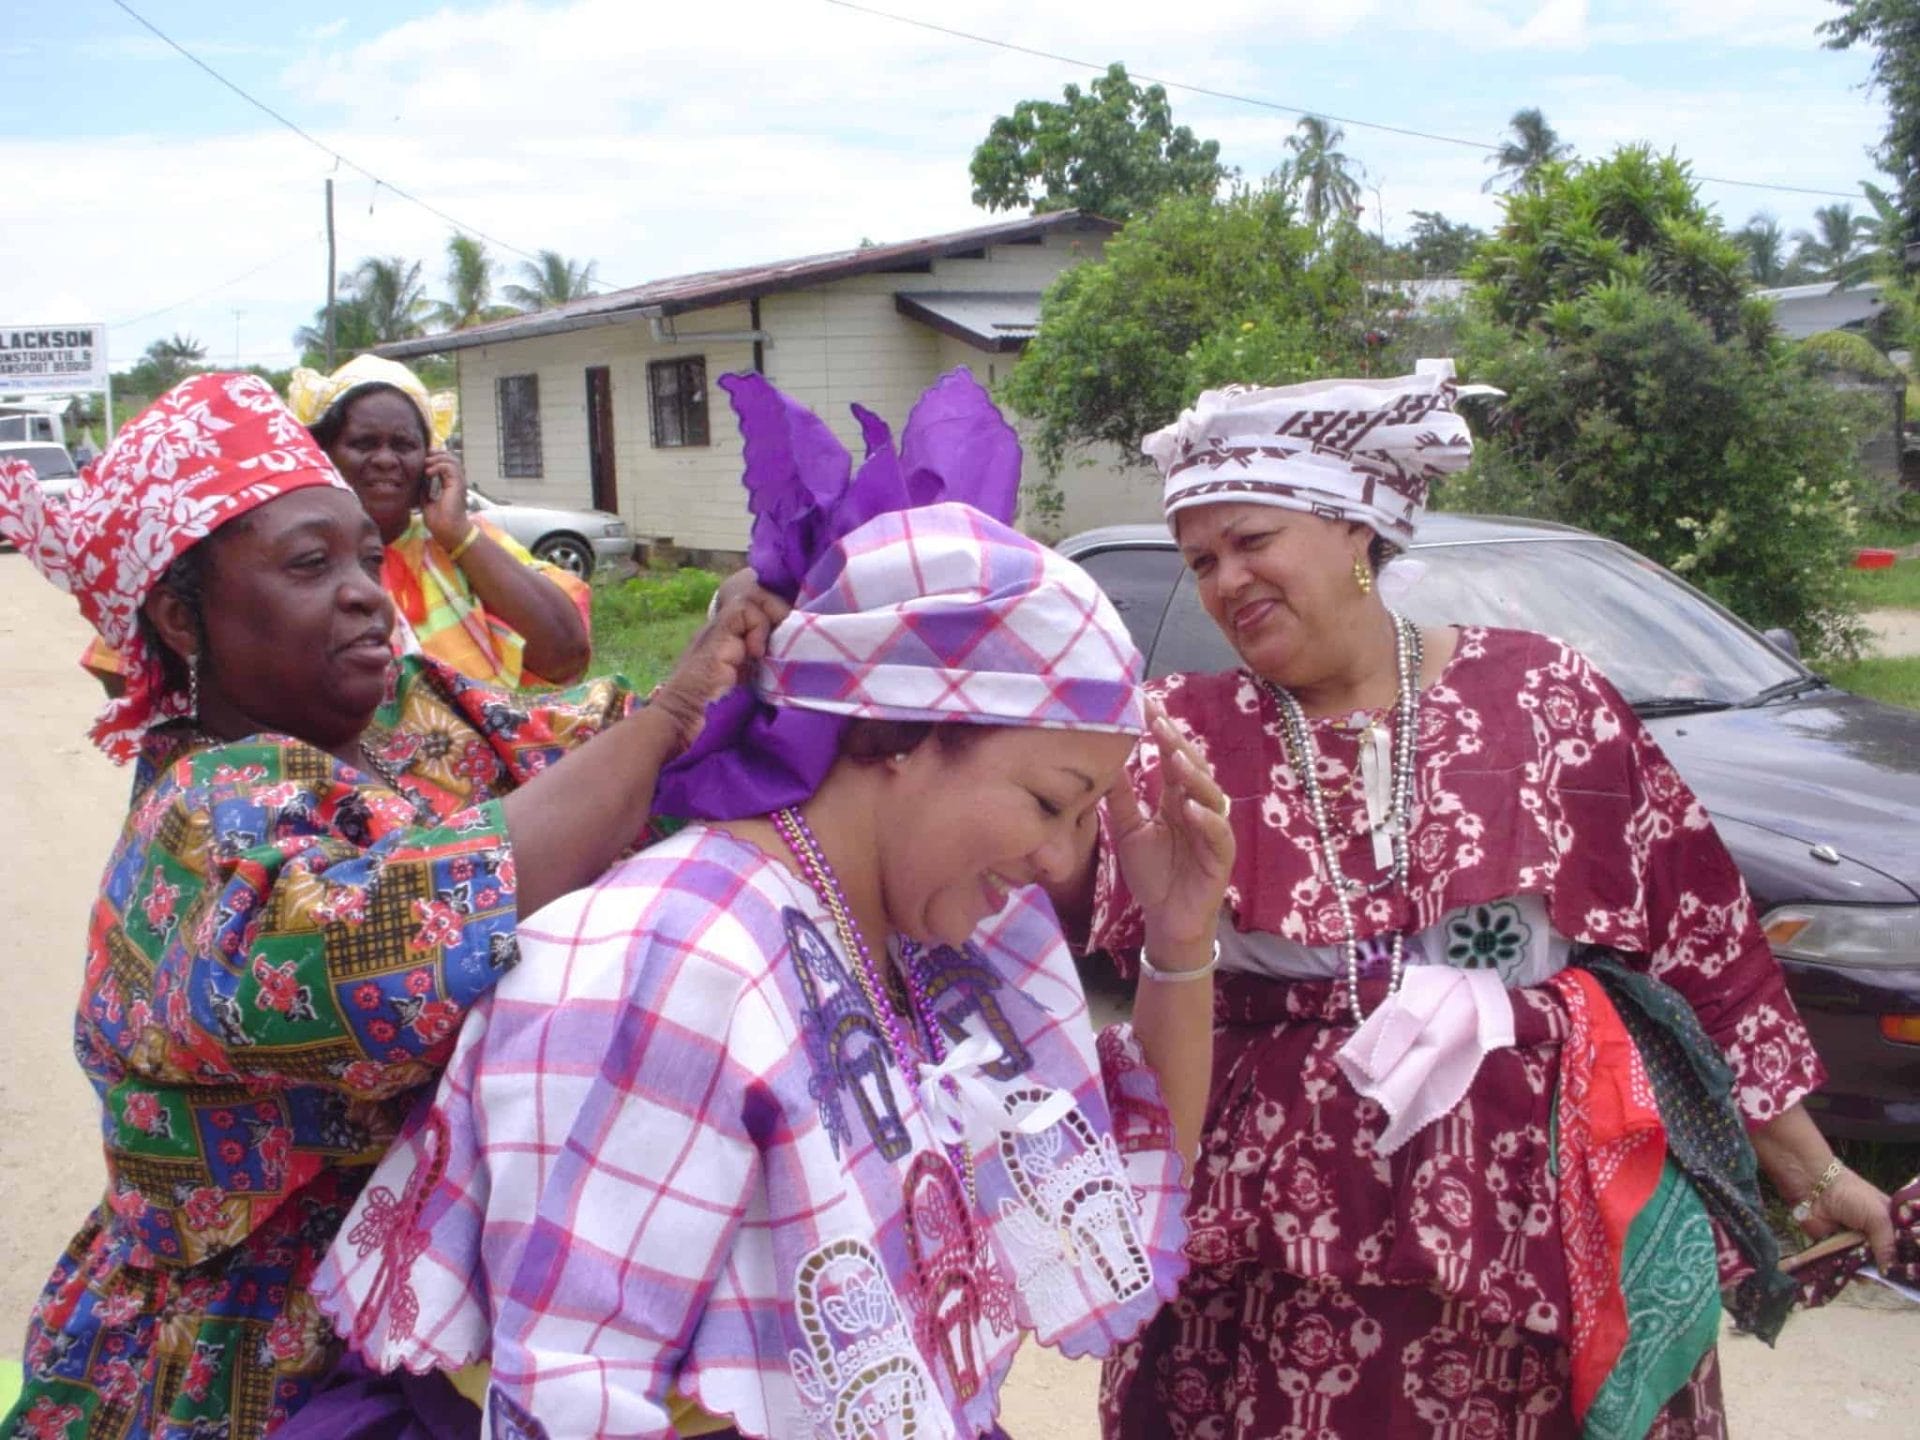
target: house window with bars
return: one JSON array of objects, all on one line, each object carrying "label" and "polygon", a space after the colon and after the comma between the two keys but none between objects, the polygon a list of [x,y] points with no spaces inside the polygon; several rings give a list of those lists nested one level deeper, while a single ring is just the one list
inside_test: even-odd
[{"label": "house window with bars", "polygon": [[500,474],[507,478],[540,478],[543,473],[538,377],[532,374],[499,377],[497,384],[497,399],[500,445]]},{"label": "house window with bars", "polygon": [[705,357],[688,358],[651,362],[648,367],[652,444],[656,449],[709,445],[709,435]]}]

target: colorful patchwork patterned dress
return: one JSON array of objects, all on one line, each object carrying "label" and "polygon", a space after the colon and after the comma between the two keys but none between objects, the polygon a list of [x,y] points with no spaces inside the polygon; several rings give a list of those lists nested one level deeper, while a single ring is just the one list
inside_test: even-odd
[{"label": "colorful patchwork patterned dress", "polygon": [[[396,644],[403,643],[409,632],[421,651],[473,679],[508,688],[551,683],[524,666],[525,637],[482,606],[460,566],[429,532],[423,518],[416,514],[407,530],[385,547],[383,583],[405,625],[396,628]],[[556,585],[574,606],[591,633],[591,589],[584,581],[557,567],[535,559],[524,547],[491,522],[475,515],[473,523],[519,563]]]},{"label": "colorful patchwork patterned dress", "polygon": [[[1629,1311],[1647,1258],[1689,1256],[1688,1310],[1672,1314],[1666,1356],[1615,1347],[1614,1381],[1588,1413],[1591,1436],[1664,1384],[1652,1433],[1669,1440],[1725,1433],[1712,1350],[1714,1235],[1689,1187],[1664,1182],[1657,1159],[1625,1196],[1607,1156],[1631,1150],[1636,1126],[1658,1125],[1636,1063],[1599,1080],[1619,1020],[1566,966],[1575,945],[1609,946],[1683,995],[1734,1068],[1734,1098],[1750,1126],[1780,1115],[1824,1076],[1755,918],[1747,891],[1704,811],[1618,694],[1582,657],[1553,640],[1515,631],[1463,630],[1455,656],[1423,696],[1408,883],[1354,906],[1375,977],[1391,932],[1409,934],[1408,961],[1497,970],[1509,988],[1516,1043],[1488,1055],[1461,1103],[1386,1158],[1375,1150],[1387,1117],[1352,1087],[1334,1057],[1354,1032],[1339,976],[1342,923],[1318,859],[1317,831],[1285,758],[1281,717],[1270,693],[1248,673],[1171,677],[1160,687],[1167,710],[1204,750],[1230,797],[1238,847],[1218,994],[1216,1069],[1189,1220],[1191,1270],[1176,1301],[1106,1368],[1107,1434],[1130,1437],[1412,1436],[1451,1440],[1554,1440],[1583,1433],[1573,1407],[1595,1391],[1589,1319],[1626,1285]],[[1377,877],[1358,759],[1366,723],[1391,724],[1387,714],[1312,722],[1322,784],[1347,875]],[[1139,946],[1141,923],[1110,854],[1102,857],[1093,942],[1121,955]],[[1155,794],[1158,753],[1145,742],[1133,762],[1142,794]],[[1641,1217],[1621,1257],[1602,1233],[1607,1217]],[[1369,1010],[1386,989],[1377,977],[1362,985]],[[1686,1344],[1698,1368],[1669,1373]],[[1733,1278],[1732,1248],[1721,1244],[1721,1279]]]},{"label": "colorful patchwork patterned dress", "polygon": [[1182,1269],[1184,1183],[1157,1083],[1126,1026],[1093,1034],[1082,989],[1051,909],[1036,891],[1019,894],[964,947],[918,957],[975,1130],[957,1152],[940,1143],[921,1098],[939,1083],[901,1074],[829,915],[809,887],[747,843],[697,825],[623,863],[594,887],[549,906],[521,928],[524,963],[471,1014],[434,1104],[381,1165],[315,1282],[321,1306],[379,1368],[454,1368],[491,1353],[495,1436],[670,1436],[676,1392],[753,1437],[938,1439],[986,1433],[1022,1331],[1075,1356],[1106,1353],[1135,1333],[1174,1291]]},{"label": "colorful patchwork patterned dress", "polygon": [[54,1272],[29,1327],[26,1389],[0,1434],[46,1440],[153,1440],[184,1436],[254,1440],[299,1405],[339,1352],[306,1287],[343,1216],[414,1102],[451,1052],[463,1014],[517,962],[514,859],[499,798],[620,717],[632,701],[620,682],[601,681],[534,703],[468,682],[428,660],[403,660],[366,741],[407,793],[302,742],[272,734],[221,745],[161,729],[145,737],[130,815],[91,919],[86,982],[76,1025],[77,1053],[102,1099],[109,1191]]}]

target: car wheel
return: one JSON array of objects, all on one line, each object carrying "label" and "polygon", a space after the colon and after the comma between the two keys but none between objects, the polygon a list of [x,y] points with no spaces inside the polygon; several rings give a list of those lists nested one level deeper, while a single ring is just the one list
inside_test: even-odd
[{"label": "car wheel", "polygon": [[535,557],[583,579],[590,577],[595,567],[594,552],[585,540],[571,534],[559,534],[543,538],[532,550]]}]

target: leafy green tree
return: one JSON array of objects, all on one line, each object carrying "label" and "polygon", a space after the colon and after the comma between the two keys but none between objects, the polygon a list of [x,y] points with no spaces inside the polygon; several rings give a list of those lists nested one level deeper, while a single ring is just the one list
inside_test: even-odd
[{"label": "leafy green tree", "polygon": [[1838,202],[1816,208],[1813,229],[1795,232],[1795,258],[1814,278],[1849,285],[1865,278],[1877,262],[1878,252],[1874,247],[1875,223],[1869,217],[1855,213],[1850,203]]},{"label": "leafy green tree", "polygon": [[519,273],[525,282],[505,285],[503,293],[506,299],[522,311],[535,311],[547,309],[592,295],[597,287],[597,262],[576,263],[555,250],[542,249],[535,260],[519,262]]},{"label": "leafy green tree", "polygon": [[1884,94],[1888,108],[1888,122],[1875,156],[1879,168],[1893,178],[1895,206],[1901,219],[1900,245],[1920,242],[1920,0],[1833,0],[1843,13],[1819,26],[1828,48],[1841,50],[1865,45],[1876,51],[1872,69],[1872,85]]},{"label": "leafy green tree", "polygon": [[445,329],[456,330],[516,313],[511,307],[496,305],[492,299],[495,266],[482,241],[470,235],[454,234],[448,239],[446,280],[447,298],[435,303],[433,313],[434,322]]},{"label": "leafy green tree", "polygon": [[1539,108],[1529,107],[1515,112],[1509,123],[1509,135],[1487,159],[1497,166],[1496,172],[1482,185],[1483,192],[1498,188],[1508,193],[1536,187],[1539,172],[1547,165],[1569,162],[1575,157],[1572,147],[1562,141]]},{"label": "leafy green tree", "polygon": [[1750,259],[1700,201],[1688,166],[1673,155],[1658,156],[1648,146],[1623,147],[1605,161],[1577,166],[1552,161],[1538,171],[1535,184],[1507,196],[1504,222],[1480,250],[1470,269],[1481,303],[1498,323],[1521,330],[1547,319],[1554,306],[1579,299],[1598,287],[1618,280],[1681,299],[1723,339],[1743,329],[1758,335],[1763,317],[1745,306]]},{"label": "leafy green tree", "polygon": [[1533,515],[1578,524],[1625,542],[1675,569],[1756,625],[1789,625],[1812,654],[1845,652],[1860,638],[1845,577],[1859,473],[1847,415],[1834,391],[1797,362],[1773,334],[1768,304],[1743,297],[1752,259],[1701,206],[1683,164],[1632,147],[1595,166],[1544,166],[1537,186],[1508,196],[1505,222],[1475,265],[1479,281],[1463,348],[1470,374],[1507,392],[1471,474],[1446,488],[1447,505]]},{"label": "leafy green tree", "polygon": [[1451,222],[1439,211],[1411,211],[1413,222],[1403,248],[1415,277],[1447,277],[1461,275],[1478,246],[1486,237],[1485,232],[1465,222]]},{"label": "leafy green tree", "polygon": [[1173,125],[1171,107],[1163,87],[1134,85],[1123,65],[1115,64],[1085,89],[1067,84],[1061,102],[1022,100],[1010,115],[997,117],[971,159],[972,203],[994,211],[1031,208],[1036,214],[1076,208],[1123,222],[1144,213],[1169,196],[1213,196],[1229,173],[1220,165],[1218,142],[1198,140],[1189,127]]},{"label": "leafy green tree", "polygon": [[1338,148],[1344,140],[1344,130],[1315,115],[1303,116],[1285,143],[1291,153],[1278,172],[1281,185],[1296,197],[1305,222],[1317,232],[1324,233],[1333,221],[1354,219],[1361,212],[1361,167]]},{"label": "leafy green tree", "polygon": [[1046,293],[1037,334],[1004,384],[1004,397],[1020,414],[1037,421],[1036,448],[1045,466],[1057,471],[1069,449],[1104,442],[1136,461],[1140,437],[1172,420],[1202,386],[1228,379],[1268,384],[1307,378],[1357,363],[1363,350],[1362,287],[1345,249],[1327,245],[1299,219],[1290,198],[1279,189],[1239,190],[1222,201],[1200,196],[1171,199],[1109,241],[1101,261],[1067,269]]}]

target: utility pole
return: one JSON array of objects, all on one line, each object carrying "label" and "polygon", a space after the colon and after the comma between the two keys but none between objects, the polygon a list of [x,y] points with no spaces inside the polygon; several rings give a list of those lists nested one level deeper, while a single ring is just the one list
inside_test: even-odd
[{"label": "utility pole", "polygon": [[327,277],[325,327],[325,359],[327,372],[331,373],[335,366],[336,257],[333,197],[334,190],[333,181],[330,177],[325,180],[325,197],[327,252]]}]

